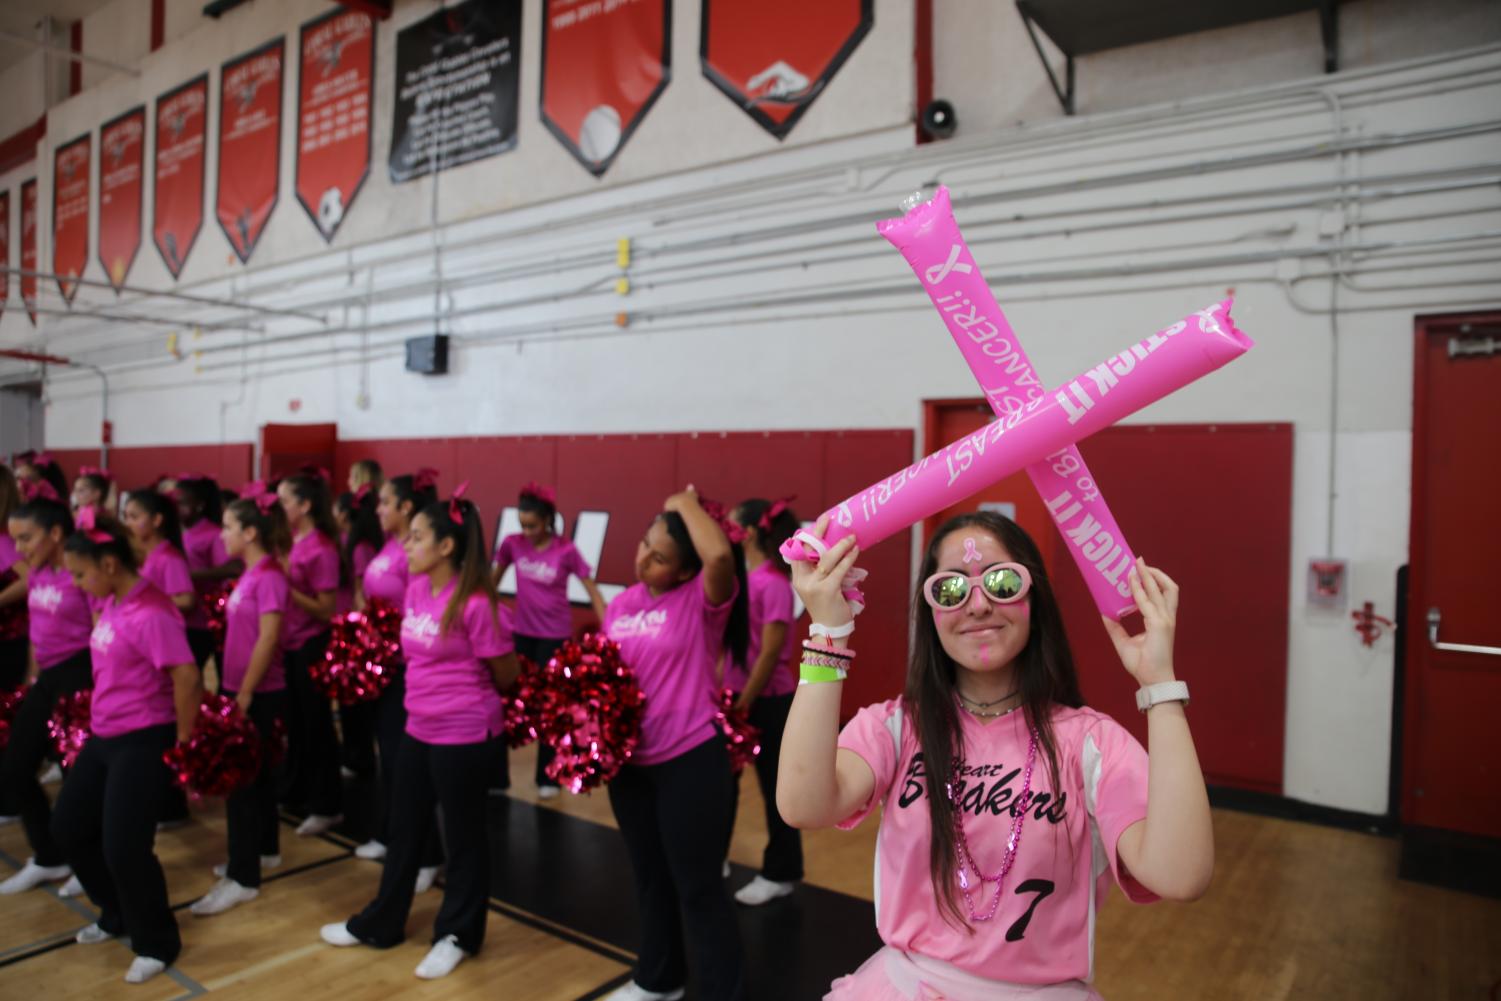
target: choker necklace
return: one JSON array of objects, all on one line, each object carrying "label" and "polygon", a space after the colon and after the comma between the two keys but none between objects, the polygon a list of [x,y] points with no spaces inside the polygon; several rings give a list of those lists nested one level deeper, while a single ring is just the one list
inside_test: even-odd
[{"label": "choker necklace", "polygon": [[1000,711],[988,713],[983,711],[988,708],[1005,702],[1019,694],[1019,689],[1015,690],[1000,698],[987,702],[981,702],[963,695],[956,687],[955,691],[962,704],[962,708],[974,715],[985,717],[996,717],[1013,710]]}]

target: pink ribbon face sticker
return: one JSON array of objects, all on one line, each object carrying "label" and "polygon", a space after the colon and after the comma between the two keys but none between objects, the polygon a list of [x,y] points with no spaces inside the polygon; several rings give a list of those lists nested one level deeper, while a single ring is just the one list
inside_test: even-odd
[{"label": "pink ribbon face sticker", "polygon": [[969,537],[965,539],[965,553],[962,562],[967,565],[972,562],[983,562],[983,558],[977,549],[974,538]]}]

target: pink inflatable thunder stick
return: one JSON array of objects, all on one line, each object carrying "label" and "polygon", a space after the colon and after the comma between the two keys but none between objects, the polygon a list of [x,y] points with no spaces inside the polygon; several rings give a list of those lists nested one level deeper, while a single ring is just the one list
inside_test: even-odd
[{"label": "pink inflatable thunder stick", "polygon": [[[917,195],[903,203],[905,216],[879,223],[876,230],[901,252],[933,302],[998,419],[1040,400],[1047,392],[981,273],[952,214],[948,188],[940,186],[930,201],[917,204]],[[1053,518],[1101,613],[1117,620],[1134,608],[1126,573],[1136,560],[1075,444],[1069,444],[1026,467],[1026,471]]]}]

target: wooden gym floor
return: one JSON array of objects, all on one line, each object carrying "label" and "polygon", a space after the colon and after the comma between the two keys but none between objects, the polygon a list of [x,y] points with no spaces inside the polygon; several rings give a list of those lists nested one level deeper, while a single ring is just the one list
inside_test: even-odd
[{"label": "wooden gym floor", "polygon": [[[405,944],[391,950],[333,949],[318,941],[319,925],[353,914],[373,894],[380,870],[350,853],[366,832],[370,786],[351,782],[349,822],[332,836],[303,840],[284,828],[282,867],[270,875],[258,900],[211,919],[194,919],[185,908],[213,884],[210,867],[225,856],[222,806],[203,803],[188,826],[161,834],[157,843],[185,941],[179,965],[145,986],[121,982],[131,954],[121,942],[76,946],[71,935],[94,917],[86,898],[66,902],[47,889],[0,899],[0,999],[130,998],[147,1001],[198,996],[296,1001],[492,996],[514,1001],[580,1001],[601,997],[628,978],[636,937],[629,873],[604,794],[537,803],[531,784],[532,750],[512,755],[513,792],[492,803],[495,881],[485,949],[444,981],[420,982],[411,973],[425,953],[440,893],[418,897]],[[1193,905],[1133,906],[1114,893],[1099,918],[1096,986],[1109,1001],[1160,999],[1491,1000],[1501,996],[1501,902],[1396,880],[1396,843],[1390,839],[1217,809],[1217,873],[1208,898]],[[759,909],[739,908],[753,999],[817,999],[831,977],[851,969],[876,946],[870,901],[873,820],[854,833],[806,833],[808,881],[793,896]],[[731,856],[734,888],[752,876],[765,833],[759,789],[747,774]],[[0,873],[9,874],[28,853],[20,828],[0,828]]]}]

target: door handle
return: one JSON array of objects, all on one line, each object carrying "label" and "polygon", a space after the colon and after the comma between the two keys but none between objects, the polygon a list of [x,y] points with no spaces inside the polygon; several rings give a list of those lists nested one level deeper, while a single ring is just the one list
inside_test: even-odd
[{"label": "door handle", "polygon": [[1441,619],[1440,609],[1433,607],[1428,610],[1427,617],[1429,641],[1432,648],[1443,651],[1473,653],[1501,656],[1501,647],[1468,644],[1440,642],[1438,638]]}]

